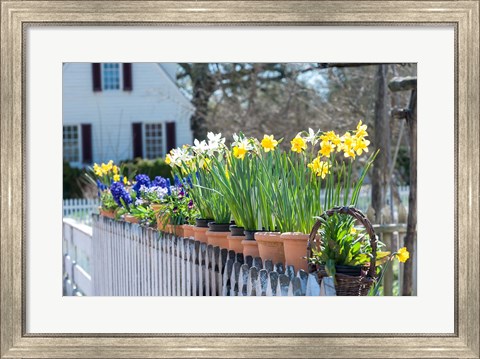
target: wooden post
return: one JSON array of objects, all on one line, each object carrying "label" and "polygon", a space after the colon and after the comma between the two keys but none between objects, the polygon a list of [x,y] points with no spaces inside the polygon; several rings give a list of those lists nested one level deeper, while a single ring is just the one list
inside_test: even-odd
[{"label": "wooden post", "polygon": [[376,76],[377,82],[377,90],[375,102],[375,128],[374,143],[379,152],[373,167],[372,182],[372,205],[375,211],[375,223],[381,223],[381,212],[386,203],[386,189],[388,188],[389,178],[390,137],[390,127],[387,115],[387,83],[386,79],[387,71],[387,65],[381,63],[378,67]]},{"label": "wooden post", "polygon": [[394,109],[392,112],[393,117],[399,119],[405,119],[407,123],[409,131],[410,157],[410,181],[409,204],[408,212],[407,231],[405,239],[405,245],[410,253],[410,259],[404,265],[404,269],[402,295],[413,295],[417,292],[414,287],[413,274],[413,262],[416,262],[416,238],[417,216],[417,124],[417,77],[407,77],[405,78],[393,78],[389,84],[390,91],[404,91],[411,90],[411,94],[409,104],[407,109]]}]

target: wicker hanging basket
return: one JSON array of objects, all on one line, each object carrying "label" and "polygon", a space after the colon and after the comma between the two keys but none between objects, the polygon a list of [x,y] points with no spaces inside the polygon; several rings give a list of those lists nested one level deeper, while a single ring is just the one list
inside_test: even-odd
[{"label": "wicker hanging basket", "polygon": [[[335,207],[321,214],[321,219],[326,219],[335,214],[342,214],[349,215],[356,219],[364,226],[368,234],[373,255],[370,260],[370,264],[357,268],[358,273],[354,274],[350,273],[342,273],[337,270],[335,277],[335,288],[338,296],[366,296],[370,288],[375,281],[376,273],[376,261],[377,239],[372,225],[363,213],[354,207]],[[316,235],[323,222],[319,219],[314,225],[310,234],[307,246],[307,259],[312,258],[312,248],[320,250],[322,238]],[[309,262],[309,273],[316,273],[319,285],[323,278],[328,276],[323,265],[318,266]],[[355,270],[355,267],[350,268]]]}]

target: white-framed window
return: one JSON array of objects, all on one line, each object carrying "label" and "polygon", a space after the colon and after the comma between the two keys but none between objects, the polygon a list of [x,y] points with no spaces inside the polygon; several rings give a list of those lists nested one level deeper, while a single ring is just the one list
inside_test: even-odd
[{"label": "white-framed window", "polygon": [[110,90],[120,90],[122,87],[122,78],[121,63],[102,63],[102,89],[107,91]]},{"label": "white-framed window", "polygon": [[164,156],[163,129],[163,123],[145,123],[144,126],[144,148],[145,158],[152,159]]},{"label": "white-framed window", "polygon": [[77,163],[80,162],[80,133],[78,125],[63,125],[63,157],[64,161]]}]

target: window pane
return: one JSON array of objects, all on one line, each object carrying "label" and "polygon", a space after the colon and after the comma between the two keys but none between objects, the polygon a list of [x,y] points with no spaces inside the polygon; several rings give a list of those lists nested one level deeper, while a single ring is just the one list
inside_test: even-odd
[{"label": "window pane", "polygon": [[150,159],[161,157],[163,156],[163,150],[162,152],[163,147],[162,136],[162,123],[154,123],[152,124],[145,124],[145,142],[146,158],[152,158]]},{"label": "window pane", "polygon": [[63,126],[63,156],[65,161],[70,162],[80,162],[79,149],[79,145],[78,126]]},{"label": "window pane", "polygon": [[116,90],[120,89],[120,67],[118,63],[103,63],[102,66],[102,82],[104,90]]}]

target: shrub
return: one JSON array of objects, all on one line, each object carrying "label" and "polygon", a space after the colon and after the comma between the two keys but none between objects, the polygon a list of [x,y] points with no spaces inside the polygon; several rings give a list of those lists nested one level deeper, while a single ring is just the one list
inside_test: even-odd
[{"label": "shrub", "polygon": [[152,179],[157,176],[161,176],[165,178],[169,178],[173,181],[173,177],[171,167],[165,163],[164,159],[160,158],[153,160],[137,158],[138,159],[132,160],[122,161],[120,165],[123,169],[123,173],[129,178],[127,179],[132,179],[137,174],[144,174],[148,175]]},{"label": "shrub", "polygon": [[84,170],[82,169],[71,167],[68,162],[63,162],[63,198],[82,198],[83,196],[82,183],[78,180],[83,176]]}]

